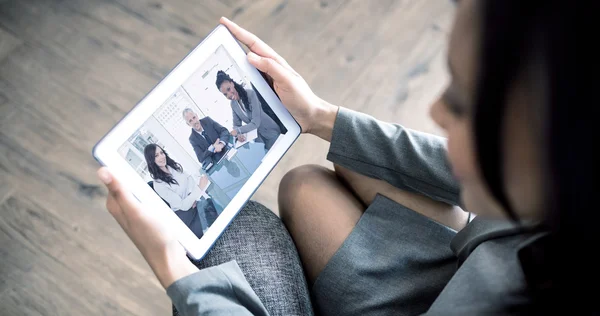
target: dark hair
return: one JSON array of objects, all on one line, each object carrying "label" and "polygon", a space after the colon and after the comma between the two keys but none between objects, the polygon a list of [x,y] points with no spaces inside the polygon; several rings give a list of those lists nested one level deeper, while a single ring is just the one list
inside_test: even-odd
[{"label": "dark hair", "polygon": [[[593,126],[597,116],[591,114],[591,100],[580,102],[576,100],[579,75],[575,64],[577,60],[576,37],[575,2],[550,0],[546,1],[489,0],[476,3],[480,13],[480,51],[479,68],[474,106],[474,132],[476,151],[482,176],[491,193],[515,222],[519,220],[504,191],[502,130],[508,94],[518,76],[523,75],[528,71],[542,71],[536,81],[529,80],[534,92],[540,92],[538,103],[529,105],[541,118],[540,131],[544,176],[544,204],[545,218],[539,227],[542,231],[549,232],[542,247],[536,249],[534,253],[519,253],[520,258],[526,257],[535,262],[536,269],[524,269],[526,279],[533,289],[540,301],[553,302],[547,298],[554,296],[565,280],[560,274],[569,271],[571,280],[578,280],[575,274],[583,275],[596,273],[582,266],[589,263],[584,252],[575,252],[574,246],[589,243],[588,251],[594,249],[591,242],[596,239],[594,212],[592,201],[597,193],[598,173],[593,170],[600,161],[599,152],[593,138],[597,133]],[[558,262],[563,261],[577,262],[578,268],[574,272]],[[532,276],[539,275],[539,270],[544,270],[545,280],[533,280]],[[525,67],[535,63],[540,69],[531,70]]]},{"label": "dark hair", "polygon": [[162,150],[166,157],[167,166],[169,166],[178,171],[182,172],[183,170],[180,164],[176,162],[170,157],[164,149],[156,144],[148,144],[144,149],[144,154],[148,169],[152,179],[161,181],[169,184],[173,184],[178,185],[178,182],[173,178],[171,174],[167,173],[160,169],[158,165],[155,162],[155,157],[156,149],[159,148]]},{"label": "dark hair", "polygon": [[220,89],[221,85],[226,81],[232,82],[238,94],[239,94],[243,104],[244,108],[248,111],[250,111],[250,107],[248,95],[245,89],[239,84],[232,79],[228,74],[221,70],[220,69],[217,73],[216,82],[217,89],[221,90]]}]

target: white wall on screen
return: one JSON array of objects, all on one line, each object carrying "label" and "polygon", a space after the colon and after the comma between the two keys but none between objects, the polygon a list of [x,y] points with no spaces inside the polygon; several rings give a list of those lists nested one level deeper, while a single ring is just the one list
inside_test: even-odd
[{"label": "white wall on screen", "polygon": [[249,80],[242,72],[237,65],[224,48],[221,45],[184,84],[182,85],[185,91],[206,116],[210,116],[214,120],[225,127],[229,130],[233,130],[232,113],[229,101],[225,97],[217,88],[215,83],[217,72],[221,70],[225,71],[233,80],[246,87],[249,87]]},{"label": "white wall on screen", "polygon": [[153,116],[175,140],[180,143],[180,145],[189,155],[195,159],[197,159],[193,148],[189,142],[189,138],[191,133],[191,127],[184,121],[182,113],[185,108],[192,108],[200,118],[205,117],[205,113],[197,107],[196,103],[192,101],[188,94],[180,87],[163,104],[153,115]]},{"label": "white wall on screen", "polygon": [[150,117],[144,124],[144,128],[152,133],[164,146],[170,157],[182,165],[183,169],[188,173],[198,173],[201,167],[195,156],[190,156],[188,152],[181,146],[186,143],[189,143],[186,137],[183,142],[178,141],[172,137],[170,133],[160,124],[156,118]]},{"label": "white wall on screen", "polygon": [[[181,164],[185,171],[191,170],[198,171],[200,166],[189,140],[191,129],[183,119],[182,113],[185,108],[191,108],[198,114],[199,118],[209,116],[229,130],[233,129],[232,114],[230,103],[217,88],[215,84],[217,71],[223,70],[234,80],[246,88],[250,86],[249,80],[223,47],[219,47],[185,83],[176,89],[173,93],[145,123],[142,127],[154,135],[165,148],[173,159]],[[130,148],[143,159],[143,153],[127,142],[119,150],[121,156],[125,157]],[[150,181],[149,175],[140,174],[145,166],[145,161],[140,167],[133,166],[141,176],[145,177],[144,181]]]}]

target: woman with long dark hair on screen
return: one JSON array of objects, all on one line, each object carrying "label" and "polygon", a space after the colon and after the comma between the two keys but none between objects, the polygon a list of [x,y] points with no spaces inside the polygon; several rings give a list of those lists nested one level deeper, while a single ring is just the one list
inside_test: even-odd
[{"label": "woman with long dark hair on screen", "polygon": [[[210,251],[213,258],[230,249],[245,249],[227,259],[234,263],[211,261],[214,267],[199,270],[186,259],[167,233],[160,242],[143,242],[146,233],[161,231],[161,226],[147,217],[134,221],[147,230],[124,228],[148,259],[178,310],[185,315],[198,315],[208,311],[236,314],[311,314],[311,305],[322,315],[553,315],[559,313],[573,315],[599,315],[600,309],[595,300],[599,271],[595,258],[598,247],[599,138],[597,99],[585,73],[593,71],[592,60],[582,55],[589,51],[576,26],[596,11],[580,9],[578,1],[459,0],[449,41],[447,59],[450,78],[447,88],[431,106],[431,116],[446,134],[446,138],[415,131],[328,103],[315,95],[299,74],[278,54],[258,38],[227,19],[221,19],[235,37],[249,47],[248,61],[272,78],[276,93],[304,130],[330,142],[327,158],[335,164],[334,170],[318,166],[302,166],[287,173],[279,187],[279,212],[302,262],[284,260],[269,251],[290,256],[289,248],[247,238],[242,241],[226,239]],[[99,173],[110,189],[109,210],[118,218],[124,208],[125,220],[136,219],[143,210],[122,196],[119,184],[105,169]],[[260,215],[253,205],[239,214],[250,214],[228,227],[237,235],[253,235],[252,230],[261,230],[266,224],[250,221]],[[162,269],[164,251],[152,255],[148,247],[180,251],[178,268]],[[309,286],[297,280],[305,273]],[[243,299],[233,301],[236,293],[244,293]]]},{"label": "woman with long dark hair on screen", "polygon": [[228,74],[221,70],[217,71],[216,83],[217,89],[229,100],[232,111],[233,119],[233,129],[230,134],[240,141],[246,140],[244,134],[256,129],[259,141],[264,143],[266,151],[271,148],[281,133],[279,126],[268,114],[263,111],[262,106],[256,93],[253,89],[246,89],[238,83],[233,80]]},{"label": "woman with long dark hair on screen", "polygon": [[165,150],[156,144],[149,144],[144,149],[144,154],[150,175],[154,180],[153,187],[159,196],[165,200],[178,216],[199,238],[203,236],[203,231],[207,229],[214,221],[218,215],[213,203],[206,193],[201,190],[206,188],[209,179],[205,176],[196,178],[184,171],[181,165],[172,159]]}]

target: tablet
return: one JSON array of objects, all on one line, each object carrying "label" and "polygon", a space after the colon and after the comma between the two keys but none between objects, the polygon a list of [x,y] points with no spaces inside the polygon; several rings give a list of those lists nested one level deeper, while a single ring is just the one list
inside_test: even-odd
[{"label": "tablet", "polygon": [[141,203],[147,212],[154,212],[170,227],[191,258],[200,259],[204,256],[301,133],[301,128],[285,108],[259,71],[248,62],[244,50],[227,29],[220,24],[94,146],[93,156],[101,164],[106,166]]}]

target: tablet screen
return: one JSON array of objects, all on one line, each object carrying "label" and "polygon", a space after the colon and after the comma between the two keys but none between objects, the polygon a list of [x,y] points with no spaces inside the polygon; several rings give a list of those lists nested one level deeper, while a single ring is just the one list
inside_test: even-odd
[{"label": "tablet screen", "polygon": [[202,237],[268,155],[287,131],[284,125],[254,86],[249,77],[235,61],[223,46],[219,46],[188,79],[183,82],[118,149],[119,154],[198,238]]}]

